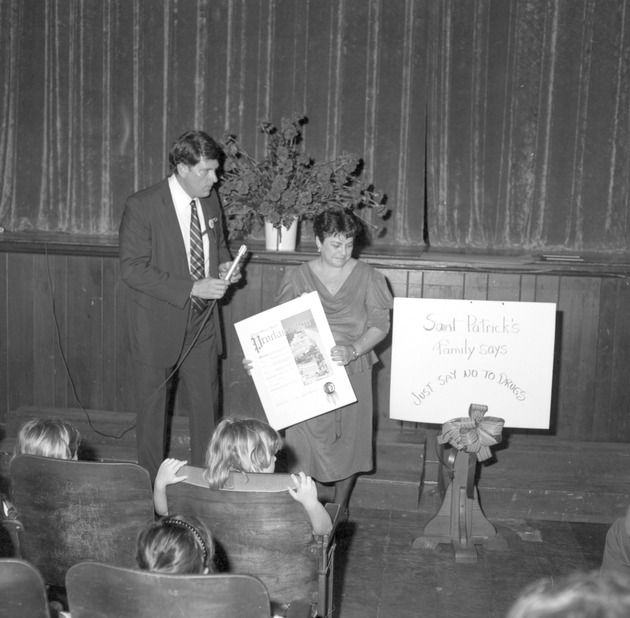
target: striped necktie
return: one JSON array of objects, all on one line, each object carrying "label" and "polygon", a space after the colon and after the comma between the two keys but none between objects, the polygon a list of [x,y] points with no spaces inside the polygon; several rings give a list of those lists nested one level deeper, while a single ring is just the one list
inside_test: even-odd
[{"label": "striped necktie", "polygon": [[[205,264],[201,231],[196,204],[196,200],[190,201],[191,209],[190,244],[190,268],[193,279],[197,280],[205,278]],[[192,295],[191,300],[193,306],[196,311],[201,312],[204,310],[207,304],[207,300]]]}]

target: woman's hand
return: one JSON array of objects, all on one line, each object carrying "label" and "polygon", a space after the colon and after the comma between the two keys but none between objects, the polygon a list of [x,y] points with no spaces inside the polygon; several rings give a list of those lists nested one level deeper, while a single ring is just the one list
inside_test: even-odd
[{"label": "woman's hand", "polygon": [[331,358],[336,364],[344,366],[349,364],[353,360],[357,358],[356,349],[351,345],[340,345],[332,348],[331,353]]},{"label": "woman's hand", "polygon": [[251,372],[253,367],[253,362],[249,359],[243,358],[242,363],[244,368],[247,373],[251,376]]}]

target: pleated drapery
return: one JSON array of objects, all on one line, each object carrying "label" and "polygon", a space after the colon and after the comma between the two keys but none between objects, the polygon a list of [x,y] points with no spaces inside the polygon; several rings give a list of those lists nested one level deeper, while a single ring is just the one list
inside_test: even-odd
[{"label": "pleated drapery", "polygon": [[373,243],[423,248],[426,237],[434,247],[510,250],[626,251],[628,242],[630,95],[630,0],[1,0],[0,5],[0,225],[9,230],[37,230],[99,235],[115,235],[126,196],[166,175],[169,143],[185,130],[198,127],[219,138],[230,130],[257,156],[264,150],[264,136],[257,131],[257,122],[265,117],[276,123],[296,112],[308,115],[304,145],[318,160],[349,151],[364,156],[366,177],[387,194],[392,213],[384,236]]},{"label": "pleated drapery", "polygon": [[429,71],[430,79],[427,194],[431,240],[442,246],[458,247],[592,250],[616,252],[628,250],[628,205],[630,173],[630,6],[627,0],[446,0],[430,3]]}]

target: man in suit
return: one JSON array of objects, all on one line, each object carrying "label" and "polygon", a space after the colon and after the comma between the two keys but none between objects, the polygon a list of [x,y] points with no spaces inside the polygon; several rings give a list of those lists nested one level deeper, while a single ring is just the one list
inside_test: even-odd
[{"label": "man in suit", "polygon": [[232,262],[223,233],[223,215],[214,185],[223,156],[222,148],[203,131],[189,131],[173,142],[169,155],[171,175],[158,183],[129,197],[125,205],[119,232],[121,275],[131,292],[127,309],[126,338],[136,371],[134,386],[136,399],[138,462],[149,471],[152,481],[165,455],[165,427],[169,403],[173,401],[176,387],[178,395],[185,391],[190,425],[191,465],[203,466],[206,447],[219,414],[218,356],[222,353],[217,303],[225,294],[229,284],[241,278],[239,272],[228,282],[224,278]]}]

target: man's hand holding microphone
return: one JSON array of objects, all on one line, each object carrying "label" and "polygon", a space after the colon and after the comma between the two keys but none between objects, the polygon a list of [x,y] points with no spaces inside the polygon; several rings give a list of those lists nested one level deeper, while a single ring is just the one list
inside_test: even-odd
[{"label": "man's hand holding microphone", "polygon": [[192,295],[206,299],[219,299],[224,296],[230,284],[237,283],[242,277],[239,263],[247,252],[247,246],[242,244],[234,261],[223,263],[219,265],[219,279],[210,277],[198,280],[194,282],[192,290]]}]

